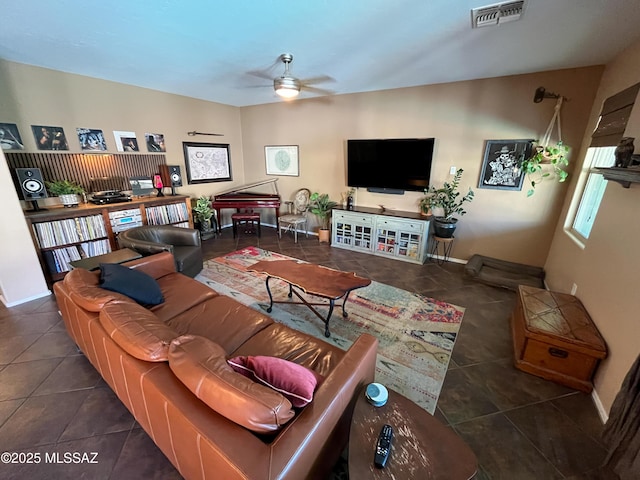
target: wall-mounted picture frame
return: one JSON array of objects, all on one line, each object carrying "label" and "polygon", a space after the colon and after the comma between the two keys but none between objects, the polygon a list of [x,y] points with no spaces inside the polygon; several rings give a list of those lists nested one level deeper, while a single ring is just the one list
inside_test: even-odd
[{"label": "wall-mounted picture frame", "polygon": [[487,140],[485,148],[484,158],[479,181],[478,188],[510,190],[514,190],[521,191],[525,174],[521,167],[522,162],[526,159],[530,157],[532,148],[533,139],[519,139],[517,140]]},{"label": "wall-mounted picture frame", "polygon": [[113,131],[114,136],[116,144],[117,151],[122,152],[139,152],[139,147],[137,139],[135,132],[127,131]]},{"label": "wall-mounted picture frame", "polygon": [[62,127],[49,126],[35,125],[31,126],[37,147],[40,150],[52,150],[56,151],[61,150],[70,150],[66,136]]},{"label": "wall-mounted picture frame", "polygon": [[103,131],[99,129],[76,128],[81,151],[107,151],[106,141],[104,137]]},{"label": "wall-mounted picture frame", "polygon": [[145,139],[147,144],[147,148],[148,152],[154,152],[152,153],[160,152],[164,152],[166,151],[164,134],[154,133],[145,133]]},{"label": "wall-mounted picture frame", "polygon": [[17,125],[13,123],[0,123],[0,148],[3,150],[20,150],[24,149],[24,145],[21,138]]},{"label": "wall-mounted picture frame", "polygon": [[298,145],[292,145],[280,146],[270,145],[265,147],[266,171],[267,175],[295,176],[299,176],[299,164]]},{"label": "wall-mounted picture frame", "polygon": [[194,142],[183,142],[183,146],[188,184],[193,184],[228,181],[232,181],[229,144],[198,143]]}]

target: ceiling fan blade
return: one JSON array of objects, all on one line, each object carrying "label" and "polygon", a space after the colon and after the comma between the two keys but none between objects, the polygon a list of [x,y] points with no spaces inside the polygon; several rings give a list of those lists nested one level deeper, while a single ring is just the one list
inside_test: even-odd
[{"label": "ceiling fan blade", "polygon": [[329,76],[325,75],[321,75],[319,76],[313,77],[301,80],[304,86],[305,85],[310,85],[314,84],[323,83],[335,82],[335,79]]},{"label": "ceiling fan blade", "polygon": [[246,72],[248,76],[249,75],[260,78],[269,80],[273,81],[274,75],[270,74],[265,71],[257,70],[253,70]]},{"label": "ceiling fan blade", "polygon": [[331,90],[314,87],[309,85],[303,84],[302,87],[303,90],[307,91],[324,95],[333,95],[335,92]]}]

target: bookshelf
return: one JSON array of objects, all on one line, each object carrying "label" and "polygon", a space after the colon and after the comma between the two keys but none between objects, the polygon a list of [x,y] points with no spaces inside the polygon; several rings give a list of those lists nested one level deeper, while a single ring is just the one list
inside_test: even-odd
[{"label": "bookshelf", "polygon": [[119,232],[139,225],[163,225],[168,224],[186,228],[194,228],[189,196],[174,196],[141,198],[126,202],[104,205],[82,204],[75,208],[54,207],[48,206],[48,210],[25,212],[25,217],[29,225],[33,241],[46,279],[49,286],[54,282],[62,279],[70,269],[69,262],[104,254],[118,249],[117,236]]}]

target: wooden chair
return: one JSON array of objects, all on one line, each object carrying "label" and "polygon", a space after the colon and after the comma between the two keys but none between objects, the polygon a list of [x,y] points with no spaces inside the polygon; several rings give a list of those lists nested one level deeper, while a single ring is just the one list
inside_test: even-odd
[{"label": "wooden chair", "polygon": [[293,202],[284,202],[288,205],[289,211],[288,213],[279,217],[279,235],[281,239],[282,230],[285,229],[294,231],[294,240],[297,244],[298,227],[300,226],[307,236],[308,238],[307,221],[307,217],[306,213],[309,207],[310,196],[311,194],[310,190],[306,188],[302,188],[296,192]]}]

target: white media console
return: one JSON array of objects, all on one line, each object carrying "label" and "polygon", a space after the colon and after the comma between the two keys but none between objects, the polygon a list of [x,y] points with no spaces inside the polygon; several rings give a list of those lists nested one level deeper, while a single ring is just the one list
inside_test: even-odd
[{"label": "white media console", "polygon": [[332,209],[332,246],[386,257],[414,263],[422,264],[427,260],[428,248],[429,220],[418,213],[362,207],[356,207],[352,210],[347,210],[340,208]]}]

